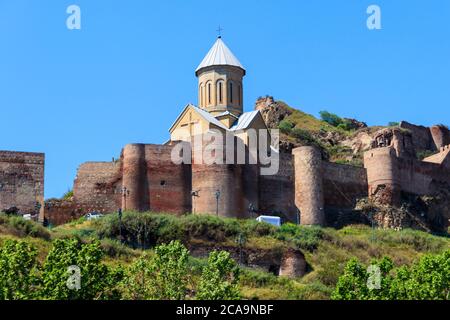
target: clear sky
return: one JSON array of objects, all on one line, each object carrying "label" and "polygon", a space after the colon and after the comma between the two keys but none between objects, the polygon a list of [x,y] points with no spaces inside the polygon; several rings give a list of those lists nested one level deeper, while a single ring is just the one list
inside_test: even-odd
[{"label": "clear sky", "polygon": [[[223,39],[247,69],[244,91],[245,109],[251,111],[256,97],[267,94],[314,115],[323,110],[362,120],[371,125],[403,120],[426,125],[438,123],[450,124],[450,1],[446,0],[276,0],[229,0],[225,1],[175,0],[154,1],[150,0],[0,0],[0,150],[46,152],[46,197],[59,197],[72,186],[78,165],[86,161],[108,161],[119,156],[122,146],[131,142],[162,143],[168,139],[168,129],[185,104],[197,102],[197,82],[193,72],[216,39],[218,25],[223,26]],[[366,8],[373,3],[379,5],[382,13],[382,30],[369,31],[366,25]],[[67,30],[67,6],[75,4],[81,8],[81,30]]]}]

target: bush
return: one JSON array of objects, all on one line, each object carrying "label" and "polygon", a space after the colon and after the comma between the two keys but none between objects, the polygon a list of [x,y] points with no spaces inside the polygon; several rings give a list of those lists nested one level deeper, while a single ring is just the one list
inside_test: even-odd
[{"label": "bush", "polygon": [[30,220],[26,220],[19,216],[8,216],[5,214],[0,214],[0,225],[3,225],[6,229],[6,231],[10,233],[19,237],[24,237],[28,236],[38,238],[42,238],[46,240],[50,240],[50,234],[47,229],[40,224]]},{"label": "bush", "polygon": [[309,227],[299,226],[289,223],[282,225],[275,234],[275,238],[284,241],[288,241],[294,244],[298,248],[307,250],[312,251],[316,249],[324,235],[322,228],[311,226],[313,227]]},{"label": "bush", "polygon": [[[112,270],[105,265],[101,263],[103,253],[98,242],[83,244],[78,240],[64,240],[58,239],[53,241],[53,245],[45,261],[42,269],[41,284],[41,296],[46,299],[57,300],[66,300],[81,299],[86,300],[112,298],[117,298],[118,294],[115,288],[122,275],[121,270]],[[74,286],[70,288],[71,277],[76,276],[76,272],[71,274],[69,267],[73,267],[79,268],[80,274],[79,288],[74,277]]]},{"label": "bush", "polygon": [[287,120],[282,120],[279,124],[279,126],[278,127],[281,132],[288,135],[290,134],[292,129],[294,126],[294,125],[291,121]]},{"label": "bush", "polygon": [[[356,259],[350,260],[345,268],[344,274],[339,279],[336,288],[332,295],[332,299],[341,300],[413,300],[450,300],[450,249],[440,255],[425,255],[416,263],[409,267],[405,266],[399,268],[395,270],[392,261],[386,257],[379,261],[372,262],[372,266],[377,266],[379,269],[379,273],[373,273]],[[368,286],[372,283],[377,286]]]},{"label": "bush", "polygon": [[185,299],[187,292],[187,286],[189,275],[187,264],[189,253],[187,249],[178,241],[172,241],[168,244],[162,245],[156,247],[154,255],[145,254],[134,262],[129,269],[124,282],[125,294],[125,298],[134,299],[178,300]]},{"label": "bush", "polygon": [[320,111],[319,113],[322,121],[323,121],[335,127],[336,127],[343,123],[343,119],[336,115],[327,111]]},{"label": "bush", "polygon": [[200,281],[196,298],[200,300],[236,300],[240,298],[240,292],[238,284],[239,280],[239,269],[235,261],[231,258],[229,253],[225,251],[214,251],[210,253],[207,266],[203,270]]},{"label": "bush", "polygon": [[36,260],[37,252],[36,248],[24,241],[7,240],[4,244],[0,251],[0,300],[16,300],[33,299],[35,296],[35,289],[34,284],[36,280]]}]

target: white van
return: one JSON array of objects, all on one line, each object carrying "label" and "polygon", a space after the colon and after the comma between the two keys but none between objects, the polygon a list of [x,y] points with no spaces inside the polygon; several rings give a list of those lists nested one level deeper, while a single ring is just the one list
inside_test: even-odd
[{"label": "white van", "polygon": [[255,219],[259,222],[265,222],[275,226],[280,227],[281,225],[281,218],[276,216],[270,216],[262,215]]}]

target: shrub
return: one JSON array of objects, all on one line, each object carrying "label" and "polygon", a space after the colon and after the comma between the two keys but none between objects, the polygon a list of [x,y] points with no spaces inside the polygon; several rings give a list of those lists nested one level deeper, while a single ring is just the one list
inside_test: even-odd
[{"label": "shrub", "polygon": [[287,120],[283,120],[280,122],[278,127],[281,132],[288,135],[290,134],[292,129],[294,126],[294,124],[290,121],[286,119]]},{"label": "shrub", "polygon": [[168,244],[160,245],[156,247],[154,256],[145,254],[134,262],[129,269],[124,283],[125,291],[125,297],[135,299],[180,300],[186,297],[189,274],[187,264],[189,253],[187,249],[178,241],[172,241]]},{"label": "shrub", "polygon": [[14,300],[33,299],[35,296],[35,289],[34,284],[36,280],[36,260],[37,252],[36,248],[24,241],[6,240],[0,251],[0,300]]},{"label": "shrub", "polygon": [[37,238],[42,238],[46,240],[50,240],[50,234],[46,228],[39,224],[33,221],[26,220],[19,216],[8,216],[4,214],[0,214],[0,225],[4,225],[8,232],[19,237],[24,237],[29,236]]},{"label": "shrub", "polygon": [[[86,300],[108,298],[112,292],[115,293],[115,287],[123,274],[118,270],[113,271],[101,262],[103,254],[98,241],[90,243],[83,244],[78,240],[64,240],[58,239],[53,241],[53,245],[44,263],[42,271],[41,296],[46,299],[65,300],[81,299]],[[70,278],[74,275],[69,272],[71,265],[80,269],[80,288],[69,287]]]},{"label": "shrub", "polygon": [[320,111],[319,113],[322,121],[323,121],[335,127],[336,127],[343,123],[343,122],[342,118],[341,118],[335,114],[331,113],[327,111]]},{"label": "shrub", "polygon": [[239,269],[235,261],[231,258],[229,253],[225,251],[214,251],[210,253],[207,266],[203,270],[200,281],[196,298],[200,300],[236,300],[240,298],[240,292],[238,284],[239,280]]},{"label": "shrub", "polygon": [[288,241],[292,243],[299,248],[312,251],[316,249],[322,239],[324,234],[322,229],[318,227],[309,227],[299,226],[289,223],[282,225],[275,234],[276,239],[284,241]]}]

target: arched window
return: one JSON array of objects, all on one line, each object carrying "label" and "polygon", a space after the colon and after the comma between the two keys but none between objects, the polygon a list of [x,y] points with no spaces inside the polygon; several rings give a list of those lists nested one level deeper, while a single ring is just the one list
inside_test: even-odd
[{"label": "arched window", "polygon": [[241,105],[241,100],[242,90],[241,85],[238,85],[238,105]]},{"label": "arched window", "polygon": [[233,103],[233,83],[231,82],[229,82],[229,99],[230,103]]},{"label": "arched window", "polygon": [[208,83],[208,104],[211,104],[211,83]]},{"label": "arched window", "polygon": [[200,107],[202,107],[204,102],[204,86],[202,82],[199,87],[199,101]]},{"label": "arched window", "polygon": [[221,80],[220,79],[217,83],[217,100],[219,104],[222,104],[223,102],[223,81]]}]

